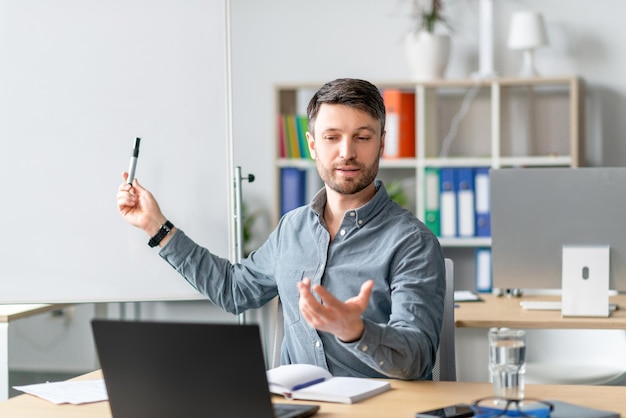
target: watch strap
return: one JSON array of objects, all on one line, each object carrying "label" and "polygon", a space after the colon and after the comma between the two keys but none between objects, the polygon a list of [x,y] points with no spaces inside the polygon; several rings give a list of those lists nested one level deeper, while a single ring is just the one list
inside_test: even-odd
[{"label": "watch strap", "polygon": [[166,220],[164,224],[162,224],[158,232],[152,237],[149,239],[148,244],[151,248],[157,246],[161,242],[163,238],[169,234],[174,227],[174,225],[168,220]]}]

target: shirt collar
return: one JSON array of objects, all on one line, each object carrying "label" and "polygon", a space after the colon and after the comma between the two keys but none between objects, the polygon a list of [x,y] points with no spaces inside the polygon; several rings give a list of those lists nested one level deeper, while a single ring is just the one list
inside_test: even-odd
[{"label": "shirt collar", "polygon": [[[376,178],[375,183],[376,192],[371,200],[364,205],[358,208],[349,211],[344,214],[344,218],[348,216],[353,219],[358,227],[363,225],[381,211],[386,204],[391,200],[382,181]],[[313,212],[317,215],[318,219],[321,219],[327,200],[326,188],[324,187],[315,195],[311,202],[310,206]],[[355,212],[355,216],[349,216],[350,212]]]}]

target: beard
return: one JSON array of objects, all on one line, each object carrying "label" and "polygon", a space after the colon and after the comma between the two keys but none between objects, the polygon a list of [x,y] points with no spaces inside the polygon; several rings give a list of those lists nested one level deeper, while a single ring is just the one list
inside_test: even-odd
[{"label": "beard", "polygon": [[[333,164],[329,167],[323,166],[319,160],[316,160],[316,165],[321,178],[330,189],[340,194],[347,195],[355,194],[363,190],[371,184],[375,179],[378,173],[379,163],[377,158],[374,163],[368,167],[354,160],[349,160],[339,164]],[[344,177],[337,174],[337,167],[359,168],[359,175],[355,177]]]}]

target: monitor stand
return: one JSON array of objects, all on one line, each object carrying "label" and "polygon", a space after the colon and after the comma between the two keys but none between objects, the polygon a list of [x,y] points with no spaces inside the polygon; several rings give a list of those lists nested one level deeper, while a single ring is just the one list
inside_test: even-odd
[{"label": "monitor stand", "polygon": [[591,317],[608,317],[610,313],[609,304],[610,246],[577,246],[563,245],[562,250],[562,316]]}]

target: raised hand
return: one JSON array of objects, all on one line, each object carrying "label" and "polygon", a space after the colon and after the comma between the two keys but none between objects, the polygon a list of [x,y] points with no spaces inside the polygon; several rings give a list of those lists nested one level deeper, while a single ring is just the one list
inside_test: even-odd
[{"label": "raised hand", "polygon": [[[309,278],[305,278],[297,284],[300,295],[299,306],[300,311],[306,321],[312,326],[318,330],[331,333],[344,342],[351,342],[360,338],[364,329],[364,324],[361,316],[368,305],[374,282],[370,279],[362,284],[359,294],[342,302],[336,298],[321,285],[311,286]],[[313,293],[314,292],[321,298],[321,302],[316,299]]]},{"label": "raised hand", "polygon": [[132,185],[126,183],[129,174],[125,171],[122,176],[124,181],[119,187],[117,194],[117,203],[119,211],[123,218],[131,224],[143,230],[150,236],[155,234],[166,220],[156,200],[151,192],[141,186],[136,178],[133,181]]}]

